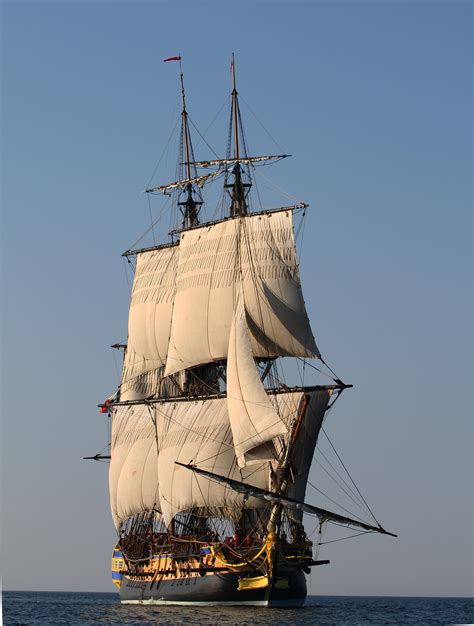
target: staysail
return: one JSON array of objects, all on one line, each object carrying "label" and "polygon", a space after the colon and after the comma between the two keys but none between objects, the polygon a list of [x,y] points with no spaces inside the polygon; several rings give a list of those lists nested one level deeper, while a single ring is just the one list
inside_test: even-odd
[{"label": "staysail", "polygon": [[236,286],[241,279],[254,357],[298,356],[303,357],[319,357],[318,352],[310,326],[302,294],[294,240],[292,211],[282,211],[273,213],[244,216],[194,228],[182,233],[179,247],[175,299],[172,317],[170,341],[165,371],[166,375],[204,363],[227,358],[230,331],[236,303]]},{"label": "staysail", "polygon": [[273,406],[262,383],[253,357],[250,336],[246,319],[242,289],[239,287],[236,306],[230,332],[227,367],[227,402],[235,449],[235,453],[240,467],[264,461],[274,460],[276,456],[272,441],[276,436],[287,434],[287,427]]}]

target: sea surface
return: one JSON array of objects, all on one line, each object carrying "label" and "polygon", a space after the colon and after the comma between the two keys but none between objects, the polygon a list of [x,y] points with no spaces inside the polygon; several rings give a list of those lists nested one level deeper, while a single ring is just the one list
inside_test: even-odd
[{"label": "sea surface", "polygon": [[474,600],[469,598],[430,598],[315,596],[308,597],[306,607],[298,609],[215,607],[197,607],[193,608],[174,606],[164,607],[120,605],[117,594],[111,593],[10,592],[3,592],[3,623],[7,625],[48,625],[131,624],[210,625],[214,624],[265,625],[298,625],[419,624],[463,624],[474,623]]}]

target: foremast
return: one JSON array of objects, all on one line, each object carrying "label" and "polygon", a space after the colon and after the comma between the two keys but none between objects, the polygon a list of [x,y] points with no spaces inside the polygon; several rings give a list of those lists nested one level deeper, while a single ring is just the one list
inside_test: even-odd
[{"label": "foremast", "polygon": [[186,96],[184,82],[184,75],[181,55],[164,60],[168,61],[178,61],[180,73],[181,117],[181,126],[176,181],[166,185],[146,189],[145,193],[159,193],[169,194],[173,189],[185,194],[185,199],[177,202],[183,218],[182,228],[189,228],[199,224],[198,214],[203,202],[198,186],[211,176],[197,176],[196,167],[193,163],[194,159],[194,153],[189,125],[189,117],[186,104]]}]

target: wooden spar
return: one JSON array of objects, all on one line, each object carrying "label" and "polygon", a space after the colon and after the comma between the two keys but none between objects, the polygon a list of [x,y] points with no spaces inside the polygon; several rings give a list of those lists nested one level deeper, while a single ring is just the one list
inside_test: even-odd
[{"label": "wooden spar", "polygon": [[[288,487],[289,479],[291,471],[290,466],[290,454],[295,443],[302,423],[304,419],[310,398],[309,394],[305,394],[301,401],[296,420],[293,424],[281,469],[281,478],[278,485],[276,483],[276,493],[284,495]],[[269,521],[267,527],[268,533],[275,534],[277,544],[279,541],[279,537],[283,507],[282,502],[275,502],[272,507]],[[270,570],[272,573],[272,578],[276,577],[278,565],[276,558],[277,550],[273,550],[271,554]]]},{"label": "wooden spar", "polygon": [[266,162],[264,161],[279,160],[291,157],[289,154],[282,154],[278,155],[267,155],[247,156],[236,158],[217,159],[213,159],[205,161],[194,161],[189,164],[192,165],[207,168],[215,166],[233,165],[237,163],[249,164]]},{"label": "wooden spar", "polygon": [[175,461],[175,464],[207,477],[212,480],[228,485],[233,489],[238,492],[249,496],[261,498],[269,502],[280,503],[284,506],[309,513],[315,515],[324,520],[336,522],[340,524],[355,526],[366,530],[397,537],[397,535],[387,531],[381,526],[374,526],[307,503],[302,501],[267,490],[208,471],[191,464],[185,464]]},{"label": "wooden spar", "polygon": [[[248,215],[252,217],[264,215],[270,215],[274,213],[304,209],[308,208],[309,204],[302,202],[298,203],[298,204],[280,207],[276,207],[272,209],[268,209],[249,213]],[[232,215],[227,217],[211,221],[201,223],[197,225],[186,228],[176,229],[169,231],[168,235],[175,235],[192,229],[211,226],[233,219],[240,216],[237,216]],[[138,251],[128,251],[121,256],[131,255]],[[164,247],[177,244],[165,244],[156,247]],[[153,248],[147,248],[144,250],[155,249]],[[143,250],[139,250],[140,253]]]},{"label": "wooden spar", "polygon": [[310,397],[309,395],[305,394],[302,400],[300,411],[298,413],[296,424],[291,436],[289,447],[293,446],[297,440],[298,436],[306,411],[307,407],[309,403]]},{"label": "wooden spar", "polygon": [[[308,392],[323,390],[341,390],[354,387],[352,384],[335,384],[333,385],[321,385],[302,387],[267,388],[265,393],[272,395],[290,393],[299,391]],[[173,396],[165,399],[170,402],[194,402],[200,399],[215,399],[228,397],[226,392],[213,394],[192,396]],[[151,397],[146,399],[119,401],[110,402],[106,407],[123,406],[129,406],[145,404],[163,403],[164,399],[162,398]],[[104,404],[97,404],[98,408],[104,407]]]},{"label": "wooden spar", "polygon": [[171,242],[169,243],[152,246],[132,250],[130,249],[122,253],[122,257],[127,257],[136,256],[137,254],[166,248],[170,248],[179,245],[179,242]]}]

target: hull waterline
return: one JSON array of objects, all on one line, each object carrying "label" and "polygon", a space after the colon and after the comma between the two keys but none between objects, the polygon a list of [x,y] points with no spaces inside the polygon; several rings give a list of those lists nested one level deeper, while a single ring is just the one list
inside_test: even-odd
[{"label": "hull waterline", "polygon": [[124,575],[120,589],[120,599],[123,604],[164,605],[194,605],[209,606],[213,605],[232,606],[276,606],[299,607],[303,606],[307,593],[306,579],[304,573],[300,571],[288,579],[288,589],[267,588],[238,591],[239,574],[234,573],[216,574],[204,576],[177,578],[173,580],[141,581],[128,578]]}]

